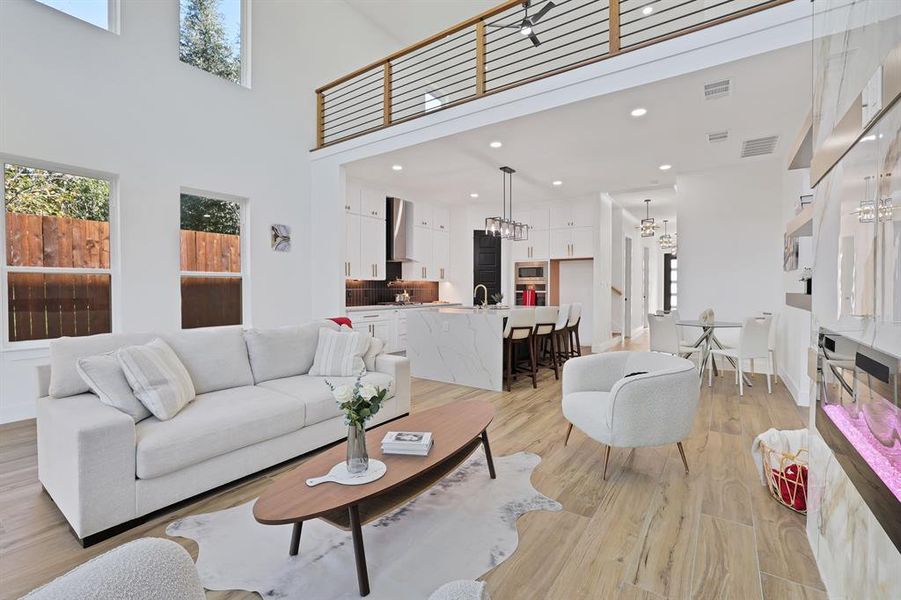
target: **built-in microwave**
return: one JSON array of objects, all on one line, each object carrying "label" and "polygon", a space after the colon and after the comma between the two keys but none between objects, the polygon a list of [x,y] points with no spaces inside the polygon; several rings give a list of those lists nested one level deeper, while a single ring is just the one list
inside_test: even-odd
[{"label": "built-in microwave", "polygon": [[519,262],[515,263],[515,284],[545,284],[547,281],[547,275],[548,263],[545,261],[535,261],[531,262]]}]

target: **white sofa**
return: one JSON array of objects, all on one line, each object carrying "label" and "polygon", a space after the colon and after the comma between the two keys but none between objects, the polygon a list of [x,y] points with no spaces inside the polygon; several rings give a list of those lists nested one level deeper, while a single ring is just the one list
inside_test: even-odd
[{"label": "white sofa", "polygon": [[[142,516],[346,437],[346,427],[323,377],[308,376],[321,327],[338,328],[332,321],[321,320],[290,328],[246,331],[239,327],[188,330],[166,334],[110,334],[53,340],[50,346],[50,366],[38,369],[42,397],[37,402],[38,469],[40,481],[84,545],[96,542]],[[164,339],[178,355],[191,376],[198,396],[172,419],[162,422],[151,416],[136,423],[131,416],[100,401],[84,383],[75,368],[78,358],[111,352],[123,346],[145,343],[156,337]],[[381,353],[369,361],[373,367],[362,381],[391,389],[391,397],[370,424],[374,425],[410,412],[410,372],[407,358]],[[351,382],[354,378],[327,378],[335,384]]]}]

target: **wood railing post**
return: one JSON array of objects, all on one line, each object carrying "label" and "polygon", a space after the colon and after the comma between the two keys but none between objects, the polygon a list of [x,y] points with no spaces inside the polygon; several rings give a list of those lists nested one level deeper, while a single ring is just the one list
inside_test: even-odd
[{"label": "wood railing post", "polygon": [[481,20],[476,23],[476,95],[483,95],[486,90],[486,72],[485,49],[486,42],[485,29],[485,22]]},{"label": "wood railing post", "polygon": [[324,108],[325,100],[324,93],[320,91],[316,92],[317,104],[316,136],[317,147],[322,147],[324,143],[324,128],[325,122]]},{"label": "wood railing post", "polygon": [[384,63],[383,82],[383,103],[384,111],[383,122],[386,127],[392,123],[392,67],[390,61]]},{"label": "wood railing post", "polygon": [[609,54],[617,54],[620,50],[620,11],[619,0],[609,0]]}]

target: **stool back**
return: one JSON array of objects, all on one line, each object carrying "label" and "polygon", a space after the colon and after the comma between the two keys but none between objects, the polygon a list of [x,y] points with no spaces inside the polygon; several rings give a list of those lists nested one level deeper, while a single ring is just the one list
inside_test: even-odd
[{"label": "stool back", "polygon": [[558,315],[558,307],[537,307],[535,310],[535,335],[548,335],[554,331]]},{"label": "stool back", "polygon": [[581,315],[582,307],[582,303],[573,303],[570,309],[569,320],[567,326],[572,327],[579,323]]},{"label": "stool back", "polygon": [[535,308],[517,308],[510,311],[504,332],[504,337],[515,340],[524,339],[528,338],[532,335],[535,325]]},{"label": "stool back", "polygon": [[571,304],[563,304],[559,306],[558,315],[555,326],[555,331],[560,331],[567,327],[570,312],[571,310]]}]

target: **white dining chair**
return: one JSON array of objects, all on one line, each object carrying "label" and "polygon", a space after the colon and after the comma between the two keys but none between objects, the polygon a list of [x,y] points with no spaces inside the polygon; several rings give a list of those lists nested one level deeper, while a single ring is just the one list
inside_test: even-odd
[{"label": "white dining chair", "polygon": [[[702,348],[683,343],[680,333],[676,318],[671,314],[648,314],[648,320],[650,337],[649,350],[680,356],[688,353],[693,358],[695,354],[699,354],[699,360],[703,352]],[[700,369],[700,359],[696,367]]]},{"label": "white dining chair", "polygon": [[528,351],[530,372],[534,389],[537,389],[536,364],[533,340],[536,317],[535,308],[517,308],[510,311],[504,332],[504,348],[506,355],[506,371],[505,376],[507,391],[511,391],[514,367],[515,349],[518,345],[526,344]]},{"label": "white dining chair", "polygon": [[771,377],[772,369],[769,350],[769,332],[771,324],[771,317],[766,316],[762,317],[749,317],[744,320],[739,336],[737,348],[717,348],[711,349],[711,358],[708,369],[708,386],[712,386],[713,368],[713,361],[715,357],[730,358],[736,363],[736,382],[739,386],[740,395],[743,396],[744,369],[743,364],[745,360],[750,361],[751,374],[754,372],[754,359],[762,359],[767,361],[767,369],[766,373],[768,392],[772,393]]}]

